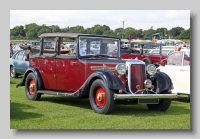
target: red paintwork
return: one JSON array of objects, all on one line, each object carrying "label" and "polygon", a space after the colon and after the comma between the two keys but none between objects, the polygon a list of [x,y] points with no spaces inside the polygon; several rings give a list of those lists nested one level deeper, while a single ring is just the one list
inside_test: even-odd
[{"label": "red paintwork", "polygon": [[[95,62],[97,61],[89,62],[85,62],[77,59],[73,59],[53,58],[33,58],[31,59],[30,60],[30,67],[34,67],[39,69],[39,71],[41,74],[45,88],[45,89],[50,90],[58,90],[63,91],[74,92],[78,90],[84,83],[89,76],[96,71],[91,69],[91,66],[102,66],[102,68],[104,63],[106,67],[111,67],[115,68],[115,66],[119,63],[103,62]],[[126,82],[124,76],[119,77],[125,86]],[[113,73],[117,75],[118,77],[118,75],[114,69]]]},{"label": "red paintwork", "polygon": [[135,53],[130,54],[126,53],[122,53],[121,56],[123,59],[135,59],[137,56],[137,59],[141,60],[146,57],[149,57],[147,58],[151,59],[152,63],[160,62],[160,60],[167,58],[167,55],[154,54],[146,53],[142,55],[138,53],[139,54]]},{"label": "red paintwork", "polygon": [[[95,99],[95,100],[97,104],[98,105],[102,107],[105,106],[106,102],[106,96],[105,92],[103,88],[99,88],[96,90]],[[102,98],[101,100],[98,100],[98,97],[99,95],[103,97]]]},{"label": "red paintwork", "polygon": [[[87,62],[86,65],[86,79],[96,70],[93,70],[89,67],[94,66],[102,66],[102,68],[104,64],[106,67],[111,67],[115,68],[118,63],[112,63],[111,61],[107,62],[98,62],[94,61],[96,62]],[[126,84],[126,82],[124,76],[121,76],[120,79],[125,86]],[[115,70],[113,71],[112,71],[117,77],[118,75],[118,74]]]},{"label": "red paintwork", "polygon": [[146,78],[144,72],[145,74],[145,67],[144,65],[140,65],[134,64],[136,65],[131,65],[131,90],[132,92],[136,92],[137,91],[136,86],[139,85],[141,90],[142,87],[143,89],[144,87],[144,82]]}]

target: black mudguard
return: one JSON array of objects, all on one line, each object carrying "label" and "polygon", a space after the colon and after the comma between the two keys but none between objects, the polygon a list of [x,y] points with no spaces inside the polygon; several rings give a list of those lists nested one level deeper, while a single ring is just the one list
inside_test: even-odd
[{"label": "black mudguard", "polygon": [[94,80],[95,81],[97,79],[102,79],[106,85],[107,85],[109,89],[116,90],[120,90],[120,89],[124,91],[125,93],[129,93],[128,92],[126,88],[120,79],[112,72],[105,70],[98,70],[100,71],[96,71],[90,75],[84,84],[81,88],[77,93],[78,96],[88,95],[89,90]]},{"label": "black mudguard", "polygon": [[166,90],[170,90],[173,89],[173,84],[171,79],[166,73],[162,72],[157,72],[154,76],[153,83],[155,87],[155,91],[159,93],[161,93]]},{"label": "black mudguard", "polygon": [[33,72],[34,73],[37,80],[38,90],[42,90],[44,87],[43,81],[40,73],[38,69],[34,68],[28,68],[24,74],[20,83],[16,85],[16,87],[21,86],[25,86],[26,77],[27,77],[30,72]]}]

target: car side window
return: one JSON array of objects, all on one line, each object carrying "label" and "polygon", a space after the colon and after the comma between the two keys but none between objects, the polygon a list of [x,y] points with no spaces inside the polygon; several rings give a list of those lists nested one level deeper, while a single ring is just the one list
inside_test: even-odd
[{"label": "car side window", "polygon": [[16,56],[15,59],[18,60],[23,60],[24,52],[25,51],[19,51]]},{"label": "car side window", "polygon": [[[48,38],[44,38],[43,41],[43,55],[46,56],[50,56],[50,57],[55,55],[56,53],[56,47],[52,48],[53,44],[54,46],[58,45],[55,43],[56,41],[55,42],[56,38],[52,37],[54,38],[50,37]],[[51,47],[47,47],[46,45],[48,41],[48,45],[51,45]]]},{"label": "car side window", "polygon": [[181,66],[182,64],[182,60],[183,52],[177,51],[179,52],[175,52],[168,57],[166,65],[170,65]]},{"label": "car side window", "polygon": [[60,39],[60,51],[59,55],[62,56],[67,56],[65,57],[71,56],[69,57],[74,56],[75,56],[76,52],[75,53],[76,45],[77,45],[75,40],[70,39],[63,37],[61,38]]}]

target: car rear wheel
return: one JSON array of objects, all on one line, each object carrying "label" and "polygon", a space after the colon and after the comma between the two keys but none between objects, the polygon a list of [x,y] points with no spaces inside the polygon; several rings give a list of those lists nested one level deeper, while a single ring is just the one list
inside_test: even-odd
[{"label": "car rear wheel", "polygon": [[[160,99],[158,104],[147,104],[148,109],[151,110],[161,111],[165,111],[169,108],[171,103],[171,99],[167,98],[166,99],[164,98],[165,99]],[[167,93],[169,92],[165,91],[161,94],[169,94]]]},{"label": "car rear wheel", "polygon": [[152,61],[147,57],[143,58],[142,61],[144,61],[146,65],[146,66],[152,63]]},{"label": "car rear wheel", "polygon": [[90,89],[89,96],[90,104],[92,108],[94,111],[95,112],[101,114],[109,114],[114,108],[115,103],[114,98],[114,92],[108,88],[102,80],[98,79],[94,81]]},{"label": "car rear wheel", "polygon": [[11,65],[10,72],[10,76],[13,78],[17,78],[18,77],[18,73],[17,75],[15,68],[12,66]]},{"label": "car rear wheel", "polygon": [[37,93],[38,88],[37,83],[36,77],[35,77],[34,73],[30,72],[32,73],[29,73],[26,79],[25,84],[25,91],[27,99],[32,100],[39,100],[41,98],[41,94],[39,93]]}]

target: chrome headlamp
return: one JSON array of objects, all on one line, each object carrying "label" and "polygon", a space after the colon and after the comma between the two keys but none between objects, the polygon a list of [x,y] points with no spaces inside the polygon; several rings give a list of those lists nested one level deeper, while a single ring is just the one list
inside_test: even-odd
[{"label": "chrome headlamp", "polygon": [[148,79],[144,81],[145,88],[150,88],[152,84],[152,81]]},{"label": "chrome headlamp", "polygon": [[117,73],[120,75],[122,75],[126,73],[126,68],[124,63],[119,63],[121,64],[117,64],[115,70],[116,68]]},{"label": "chrome headlamp", "polygon": [[153,64],[149,64],[146,68],[147,73],[152,76],[153,75],[156,73],[156,66]]}]

